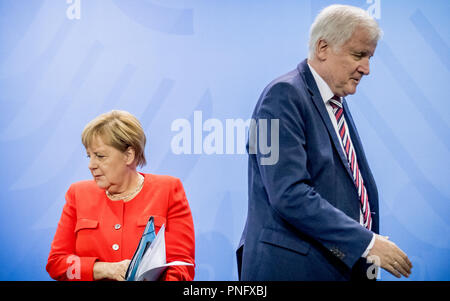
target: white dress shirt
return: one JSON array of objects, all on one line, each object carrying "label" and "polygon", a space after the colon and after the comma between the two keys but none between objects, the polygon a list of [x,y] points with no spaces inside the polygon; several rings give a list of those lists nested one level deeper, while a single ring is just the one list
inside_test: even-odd
[{"label": "white dress shirt", "polygon": [[[336,134],[340,143],[342,149],[345,155],[345,150],[342,142],[340,138],[339,130],[338,128],[337,121],[333,112],[333,109],[331,105],[329,100],[334,96],[334,94],[328,85],[323,79],[312,67],[308,62],[308,65],[312,73],[316,83],[329,115],[330,119],[332,123]],[[367,248],[361,257],[366,258],[370,250],[373,246],[375,238],[375,235],[373,235],[372,239]],[[360,224],[363,225],[363,214],[360,208]],[[351,140],[350,135],[348,138]]]}]

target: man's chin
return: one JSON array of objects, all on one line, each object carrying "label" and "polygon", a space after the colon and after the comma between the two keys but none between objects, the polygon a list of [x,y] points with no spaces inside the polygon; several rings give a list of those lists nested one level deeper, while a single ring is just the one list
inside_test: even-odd
[{"label": "man's chin", "polygon": [[355,94],[356,92],[357,85],[350,84],[352,85],[348,85],[342,88],[340,88],[342,89],[334,94],[340,97],[346,97],[346,96]]},{"label": "man's chin", "polygon": [[356,93],[356,85],[354,88],[349,89],[346,91],[345,92],[346,97],[348,95],[352,95]]}]

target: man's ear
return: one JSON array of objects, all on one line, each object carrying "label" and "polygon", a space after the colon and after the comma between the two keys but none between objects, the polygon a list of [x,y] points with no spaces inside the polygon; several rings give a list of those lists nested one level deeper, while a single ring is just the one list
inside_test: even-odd
[{"label": "man's ear", "polygon": [[124,158],[127,165],[130,165],[134,163],[135,159],[135,150],[131,146],[127,148],[127,149],[124,153]]},{"label": "man's ear", "polygon": [[328,54],[330,50],[331,50],[329,45],[328,42],[323,39],[319,39],[316,46],[315,56],[321,61],[325,61],[328,57]]}]

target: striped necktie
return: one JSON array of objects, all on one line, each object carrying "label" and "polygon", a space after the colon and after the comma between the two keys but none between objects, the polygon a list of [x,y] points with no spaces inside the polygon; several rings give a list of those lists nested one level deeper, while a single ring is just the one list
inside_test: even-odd
[{"label": "striped necktie", "polygon": [[348,161],[349,165],[358,193],[363,219],[363,224],[366,228],[370,230],[372,225],[372,221],[370,212],[370,208],[367,193],[361,173],[359,169],[358,163],[355,151],[351,140],[349,131],[344,115],[344,111],[342,103],[340,97],[335,96],[330,99],[330,104],[337,122],[339,135]]}]

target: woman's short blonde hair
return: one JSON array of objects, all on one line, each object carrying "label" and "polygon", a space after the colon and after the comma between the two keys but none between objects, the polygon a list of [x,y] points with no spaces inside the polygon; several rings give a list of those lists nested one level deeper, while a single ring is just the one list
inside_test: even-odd
[{"label": "woman's short blonde hair", "polygon": [[146,142],[146,137],[142,127],[138,119],[128,112],[121,110],[113,110],[111,111],[100,115],[88,123],[84,129],[81,136],[82,142],[85,148],[88,148],[92,142],[93,138],[98,137],[102,138],[103,142],[108,145],[113,147],[122,152],[124,152],[130,147],[134,149],[136,166],[144,166],[146,162],[144,151]]}]

